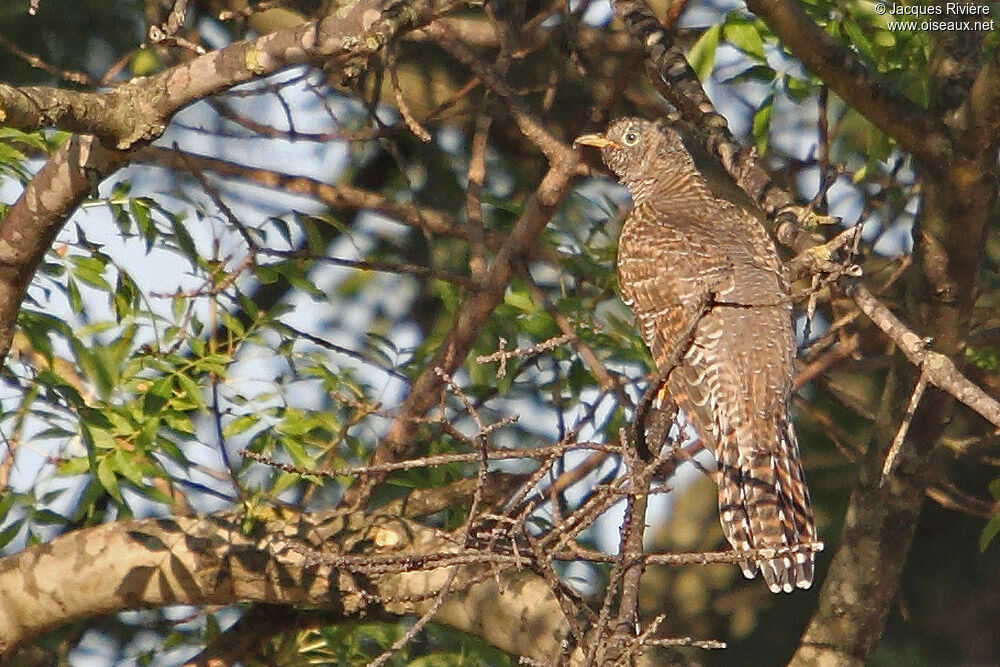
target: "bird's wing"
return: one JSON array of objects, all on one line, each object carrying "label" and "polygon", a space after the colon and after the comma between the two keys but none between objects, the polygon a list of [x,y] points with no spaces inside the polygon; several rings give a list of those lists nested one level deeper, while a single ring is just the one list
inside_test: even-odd
[{"label": "bird's wing", "polygon": [[658,367],[662,367],[677,352],[677,346],[685,344],[698,318],[716,295],[732,290],[731,273],[725,255],[718,252],[705,235],[676,224],[660,225],[657,217],[663,214],[651,207],[641,206],[633,210],[627,219],[620,238],[618,261],[619,284],[623,300],[634,312],[640,332]]}]

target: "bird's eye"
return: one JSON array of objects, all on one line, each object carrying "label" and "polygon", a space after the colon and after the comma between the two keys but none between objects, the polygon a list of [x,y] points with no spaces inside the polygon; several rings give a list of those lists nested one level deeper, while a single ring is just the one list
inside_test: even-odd
[{"label": "bird's eye", "polygon": [[624,134],[623,139],[623,143],[627,146],[635,146],[638,142],[640,137],[638,133],[630,130]]}]

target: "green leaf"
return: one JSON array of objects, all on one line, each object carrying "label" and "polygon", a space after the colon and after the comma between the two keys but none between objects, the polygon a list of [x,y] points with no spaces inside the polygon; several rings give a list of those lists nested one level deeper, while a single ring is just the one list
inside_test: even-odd
[{"label": "green leaf", "polygon": [[987,523],[982,532],[980,539],[979,546],[981,551],[985,551],[988,546],[1000,531],[1000,513],[992,517]]},{"label": "green leaf", "polygon": [[727,78],[721,80],[720,83],[729,84],[741,83],[750,81],[757,82],[771,83],[775,80],[776,74],[774,69],[769,66],[761,64],[755,64]]},{"label": "green leaf", "polygon": [[188,461],[182,450],[172,441],[163,437],[161,437],[156,440],[155,446],[158,451],[172,460],[183,465],[187,465]]},{"label": "green leaf", "polygon": [[239,434],[243,433],[259,423],[260,419],[260,415],[256,414],[242,415],[226,424],[222,431],[223,437],[227,439]]},{"label": "green leaf", "polygon": [[7,545],[10,541],[16,537],[20,531],[24,523],[24,519],[20,519],[13,522],[7,527],[0,532],[0,549]]},{"label": "green leaf", "polygon": [[533,313],[539,308],[534,302],[532,298],[527,292],[510,290],[504,297],[504,302],[526,313]]},{"label": "green leaf", "polygon": [[150,208],[148,200],[141,198],[136,198],[129,201],[129,208],[132,215],[137,222],[139,231],[146,243],[146,249],[147,253],[151,250],[156,240],[158,233],[150,213]]},{"label": "green leaf", "polygon": [[277,476],[268,493],[273,496],[277,496],[285,490],[302,481],[302,476],[298,474],[282,471]]},{"label": "green leaf", "polygon": [[717,24],[712,26],[705,31],[693,46],[688,55],[688,60],[700,80],[706,81],[713,71],[715,63],[715,55],[722,32],[722,26]]},{"label": "green leaf", "polygon": [[[186,399],[188,405],[201,409],[206,407],[201,387],[190,377],[182,373],[176,376],[179,385],[183,393],[182,399]],[[178,406],[178,397],[175,397],[171,403]]]},{"label": "green leaf", "polygon": [[83,311],[82,299],[77,282],[71,277],[67,277],[67,285],[68,295],[72,311],[78,315]]},{"label": "green leaf", "polygon": [[774,99],[773,90],[764,100],[753,118],[752,129],[753,134],[756,139],[756,146],[759,154],[764,155],[769,143],[770,129],[770,125],[773,109]]},{"label": "green leaf", "polygon": [[785,89],[791,99],[800,102],[804,100],[812,94],[815,88],[809,81],[805,81],[789,75],[784,77],[783,80]]},{"label": "green leaf", "polygon": [[103,276],[106,269],[106,263],[97,257],[88,257],[76,256],[71,259],[74,266],[73,274],[80,280],[106,293],[114,292],[110,285]]},{"label": "green leaf", "polygon": [[193,263],[197,263],[198,259],[198,255],[194,240],[181,220],[171,216],[171,224],[174,237],[180,251]]},{"label": "green leaf", "polygon": [[71,459],[62,461],[58,468],[59,475],[69,476],[82,474],[88,472],[90,468],[90,464],[87,457],[76,457]]},{"label": "green leaf", "polygon": [[737,22],[727,23],[723,29],[724,40],[749,55],[763,62],[765,58],[762,39],[758,27],[752,23],[741,20]]},{"label": "green leaf", "polygon": [[116,448],[117,446],[113,436],[108,430],[92,424],[85,424],[85,433],[88,438],[95,449],[100,449],[111,450]]},{"label": "green leaf", "polygon": [[123,503],[118,482],[117,475],[110,456],[104,456],[99,462],[96,470],[97,478],[101,485],[119,504]]},{"label": "green leaf", "polygon": [[140,487],[144,486],[143,481],[144,476],[138,456],[133,452],[129,452],[119,449],[112,453],[114,461],[114,469],[135,486]]},{"label": "green leaf", "polygon": [[161,414],[161,418],[164,424],[175,431],[188,435],[195,435],[195,429],[192,421],[189,415],[185,412],[167,411]]},{"label": "green leaf", "polygon": [[151,484],[142,483],[134,486],[134,491],[139,494],[156,502],[169,506],[174,505],[175,499],[170,496]]},{"label": "green leaf", "polygon": [[843,21],[843,27],[852,45],[867,59],[875,59],[871,43],[858,25],[853,21]]}]

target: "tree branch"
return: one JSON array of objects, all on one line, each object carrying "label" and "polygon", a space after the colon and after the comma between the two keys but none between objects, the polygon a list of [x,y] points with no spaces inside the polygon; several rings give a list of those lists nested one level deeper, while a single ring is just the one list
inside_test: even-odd
[{"label": "tree branch", "polygon": [[987,159],[994,159],[1000,142],[1000,116],[995,112],[1000,105],[1000,51],[994,49],[990,58],[984,63],[971,87],[967,105],[968,120],[965,133],[961,140],[966,150],[982,155]]},{"label": "tree branch", "polygon": [[[248,518],[239,513],[231,513],[111,523],[74,532],[0,560],[0,652],[7,657],[42,634],[67,623],[127,609],[177,604],[214,605],[251,601],[312,606],[332,612],[342,621],[359,618],[363,614],[418,614],[429,608],[448,574],[442,567],[386,568],[374,574],[366,558],[398,554],[401,563],[425,553],[457,551],[449,536],[389,514],[370,515],[329,512],[310,514],[280,513],[246,530]],[[558,655],[566,626],[545,581],[524,572],[503,573],[497,579],[481,577],[487,562],[460,566],[453,588],[435,620],[480,635],[503,650],[545,662]],[[323,554],[335,565],[317,563],[294,547],[300,544]]]},{"label": "tree branch", "polygon": [[[97,135],[104,143],[126,150],[160,135],[172,115],[185,105],[226,88],[295,65],[322,59],[329,70],[338,68],[348,77],[358,68],[357,61],[375,52],[398,32],[424,24],[460,4],[451,0],[415,0],[410,4],[393,4],[384,9],[381,0],[359,0],[347,13],[342,9],[325,19],[263,36],[251,42],[242,42],[188,61],[153,77],[135,79],[105,95],[36,87],[19,89],[0,84],[0,114],[6,125],[28,130],[51,126]],[[71,139],[48,160],[0,222],[0,360],[9,352],[16,317],[28,285],[48,247],[68,217],[102,179],[125,164],[132,154],[108,149],[89,137]]]},{"label": "tree branch", "polygon": [[468,231],[458,224],[453,217],[442,211],[410,202],[396,202],[381,193],[345,184],[331,184],[304,176],[296,176],[273,170],[250,167],[226,160],[152,146],[139,149],[136,153],[133,161],[141,161],[177,170],[189,170],[191,164],[224,177],[242,179],[255,184],[288,193],[312,197],[333,209],[372,210],[390,217],[410,227],[452,238],[469,239]]},{"label": "tree branch", "polygon": [[92,137],[72,138],[56,151],[26,186],[18,200],[10,207],[0,223],[0,360],[6,357],[12,343],[17,315],[29,284],[39,264],[68,217],[96,186],[100,178],[124,165],[127,159],[126,153],[107,149]]},{"label": "tree branch", "polygon": [[182,107],[236,85],[266,76],[296,65],[322,62],[325,68],[339,69],[347,79],[359,75],[366,57],[378,51],[395,35],[404,30],[420,26],[462,4],[460,0],[412,0],[406,3],[388,3],[381,0],[357,0],[352,4],[325,18],[268,34],[251,41],[240,42],[192,59],[153,76],[136,78],[106,93],[79,92],[46,87],[16,87],[0,84],[0,107],[4,124],[26,130],[55,127],[83,134],[94,134],[107,144],[126,150],[161,135],[170,119]]},{"label": "tree branch", "polygon": [[1000,429],[1000,404],[977,385],[963,375],[948,357],[929,349],[925,341],[901,322],[885,305],[880,302],[862,285],[857,284],[848,288],[847,292],[866,316],[898,346],[910,362],[916,366],[929,383],[953,396]]},{"label": "tree branch", "polygon": [[[444,385],[437,368],[450,375],[464,362],[474,342],[492,312],[501,302],[508,285],[525,258],[530,257],[539,236],[566,195],[577,163],[577,153],[552,136],[541,122],[527,108],[513,89],[490,67],[480,62],[467,50],[448,35],[432,31],[482,78],[489,89],[496,93],[506,105],[524,136],[537,145],[549,160],[549,167],[536,190],[527,200],[522,213],[494,258],[477,291],[462,304],[444,341],[416,380],[384,437],[372,457],[371,463],[376,465],[400,459],[409,449],[420,417],[438,401]],[[350,506],[366,501],[372,489],[384,478],[384,474],[376,474],[365,478],[345,494],[343,503]]]},{"label": "tree branch", "polygon": [[903,149],[921,158],[925,164],[946,163],[952,152],[950,141],[941,125],[917,105],[895,91],[894,87],[870,70],[850,51],[838,43],[815,23],[798,4],[790,0],[748,0],[747,7],[767,22],[788,49],[811,71],[823,79],[824,83],[887,135],[896,139]]}]

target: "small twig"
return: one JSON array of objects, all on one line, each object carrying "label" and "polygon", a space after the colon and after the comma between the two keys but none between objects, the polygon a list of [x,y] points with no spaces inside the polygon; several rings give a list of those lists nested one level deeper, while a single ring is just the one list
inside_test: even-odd
[{"label": "small twig", "polygon": [[[818,275],[825,274],[824,282],[828,282],[838,279],[842,276],[860,277],[862,273],[861,267],[853,263],[854,249],[864,225],[860,223],[842,231],[825,243],[808,248],[797,255],[788,263],[788,268],[791,279],[796,280],[809,274]],[[844,261],[836,262],[832,260],[837,254],[848,248]]]},{"label": "small twig", "polygon": [[399,83],[397,69],[394,54],[388,67],[390,74],[390,80],[399,113],[407,127],[415,136],[425,143],[432,142],[432,137],[428,131],[424,128],[410,110],[403,96],[403,93]]},{"label": "small twig", "polygon": [[357,351],[331,342],[296,327],[284,321],[279,321],[278,326],[301,339],[328,350],[353,358],[408,384],[410,383],[410,378],[396,369],[385,366]]},{"label": "small twig", "polygon": [[[486,241],[481,194],[486,179],[486,156],[489,139],[489,131],[492,124],[492,116],[484,110],[490,99],[490,94],[487,90],[483,103],[484,111],[477,116],[475,128],[472,139],[467,178],[467,185],[465,201],[465,209],[469,232],[469,258],[468,262],[470,273],[475,281],[481,281],[488,264],[486,254]],[[506,371],[504,363],[501,362],[498,374]]]},{"label": "small twig", "polygon": [[672,565],[728,563],[737,563],[741,561],[750,559],[759,560],[768,560],[798,553],[815,553],[823,550],[825,546],[824,542],[816,541],[803,543],[787,547],[754,549],[745,551],[727,551],[673,554],[649,554],[644,556],[647,564]]},{"label": "small twig", "polygon": [[653,639],[644,641],[642,645],[651,646],[692,647],[710,650],[717,649],[727,649],[727,643],[717,640],[696,640],[689,637],[683,638],[673,638]]},{"label": "small twig", "polygon": [[[619,552],[613,562],[596,623],[590,631],[584,667],[589,667],[600,660],[600,665],[615,661],[617,656],[607,654],[607,648],[614,643],[614,638],[623,632],[622,626],[636,621],[638,587],[644,568],[641,558],[647,496],[642,486],[648,491],[648,480],[641,473],[646,467],[627,446],[626,429],[619,430],[619,440],[622,445],[622,459],[626,474],[620,481],[626,483],[629,492],[625,499],[625,508],[619,530]],[[618,613],[614,615],[614,601],[618,599]]]},{"label": "small twig", "polygon": [[598,381],[602,390],[612,390],[616,393],[621,405],[631,405],[630,399],[622,388],[618,378],[611,373],[590,346],[578,337],[570,321],[548,297],[544,291],[533,278],[528,271],[525,276],[533,298],[543,306],[556,323],[565,336],[572,340],[582,360],[592,374]]},{"label": "small twig", "polygon": [[173,44],[192,51],[200,56],[206,53],[204,48],[186,39],[178,34],[183,25],[187,10],[188,0],[176,0],[168,16],[166,22],[159,26],[153,25],[148,28],[148,37],[151,44]]},{"label": "small twig", "polygon": [[200,166],[185,153],[180,151],[178,144],[174,141],[173,150],[189,171],[209,196],[215,205],[237,231],[247,244],[248,252],[252,255],[258,251],[259,245],[252,237],[249,230],[232,210],[224,201],[218,189],[211,185],[205,177]]},{"label": "small twig", "polygon": [[[244,449],[238,452],[243,456],[264,464],[292,473],[325,477],[351,477],[375,473],[386,473],[395,471],[457,463],[478,462],[481,458],[481,453],[451,454],[431,456],[408,460],[330,470],[314,470],[281,462],[259,453]],[[487,452],[489,460],[535,459],[555,453],[560,454],[576,450],[594,450],[617,454],[620,450],[619,446],[600,443],[565,443],[536,449],[508,450],[497,450]]]},{"label": "small twig", "polygon": [[445,601],[460,568],[456,566],[451,569],[447,578],[439,590],[432,604],[410,628],[387,649],[377,657],[368,663],[366,667],[379,667],[387,662],[392,656],[398,652],[418,634],[433,618]]},{"label": "small twig", "polygon": [[707,293],[698,311],[694,314],[682,336],[677,338],[677,343],[657,361],[658,370],[655,380],[647,387],[637,407],[633,421],[631,437],[640,456],[647,460],[658,456],[663,442],[655,443],[656,453],[649,449],[646,436],[646,421],[650,410],[661,397],[667,400],[666,404],[658,403],[655,409],[664,411],[668,414],[672,413],[671,420],[679,408],[669,395],[661,392],[673,370],[687,352],[693,342],[693,334],[698,323],[713,305],[711,295]]},{"label": "small twig", "polygon": [[1000,501],[986,501],[975,497],[959,489],[952,482],[944,481],[934,486],[928,487],[926,495],[944,508],[988,519],[1000,513]]},{"label": "small twig", "polygon": [[0,35],[0,46],[16,56],[26,61],[29,65],[69,82],[91,87],[97,87],[97,81],[85,73],[58,68],[44,61],[40,57],[22,50],[19,46]]},{"label": "small twig", "polygon": [[210,376],[210,384],[212,399],[212,419],[219,445],[220,455],[236,494],[240,499],[244,499],[245,495],[236,470],[232,464],[226,446],[226,440],[222,423],[222,414],[219,390],[219,378],[213,372]]},{"label": "small twig", "polygon": [[[639,625],[639,593],[642,575],[645,571],[645,563],[642,559],[643,549],[643,539],[646,527],[646,513],[652,476],[651,472],[656,466],[656,461],[648,465],[640,459],[622,442],[625,455],[623,459],[631,481],[620,533],[620,562],[623,568],[622,572],[621,595],[619,601],[614,636],[625,638],[629,649],[624,656],[640,648],[634,641]],[[620,430],[620,438],[625,438],[625,429]]]},{"label": "small twig", "polygon": [[887,482],[895,461],[904,443],[908,430],[928,383],[927,377],[922,371],[910,396],[907,408],[883,464],[880,486],[884,486]]},{"label": "small twig", "polygon": [[822,374],[828,369],[854,354],[860,347],[860,336],[855,333],[839,341],[820,356],[811,362],[797,373],[793,381],[793,391],[796,391],[804,385]]},{"label": "small twig", "polygon": [[[538,459],[541,463],[538,469],[533,473],[527,479],[505,504],[504,511],[511,512],[520,507],[520,520],[524,520],[545,498],[540,494],[536,494],[537,502],[526,502],[522,505],[531,490],[535,488],[549,472],[551,468],[562,453],[551,453],[547,457]],[[596,413],[598,407],[605,397],[603,393],[591,405],[575,427],[560,440],[558,444],[574,442],[584,424],[589,423]],[[596,452],[588,458],[587,462],[600,453]],[[606,458],[607,454],[601,454],[602,460]],[[557,484],[562,475],[552,483]]]},{"label": "small twig", "polygon": [[479,413],[468,396],[453,380],[451,376],[443,369],[439,367],[435,367],[434,372],[446,385],[451,391],[461,402],[476,424],[480,433],[487,428]]},{"label": "small twig", "polygon": [[463,528],[463,545],[468,546],[472,527],[482,499],[483,491],[487,483],[489,456],[488,443],[486,435],[490,427],[486,425],[470,399],[453,380],[451,376],[440,367],[435,367],[435,372],[464,405],[478,427],[478,431],[475,440],[480,456],[480,465],[478,469],[476,486],[470,506],[467,519]]},{"label": "small twig", "polygon": [[256,251],[258,255],[286,258],[308,260],[319,263],[324,263],[366,271],[411,275],[421,278],[426,278],[446,281],[467,289],[474,287],[473,282],[464,276],[434,269],[426,266],[407,263],[399,263],[375,260],[348,259],[312,253],[300,249],[286,250],[258,247]]},{"label": "small twig", "polygon": [[476,358],[476,363],[483,364],[498,361],[497,378],[502,380],[506,375],[506,362],[510,359],[536,356],[557,348],[565,344],[576,340],[575,334],[565,334],[542,342],[527,348],[516,348],[512,350],[506,349],[507,340],[501,337],[498,342],[498,350],[488,355],[481,355]]},{"label": "small twig", "polygon": [[577,162],[576,152],[547,129],[528,108],[519,94],[496,67],[482,61],[473,50],[458,40],[448,26],[436,21],[425,28],[426,33],[436,39],[440,46],[461,62],[470,68],[481,81],[504,101],[523,136],[536,146],[551,163],[573,165]]}]

